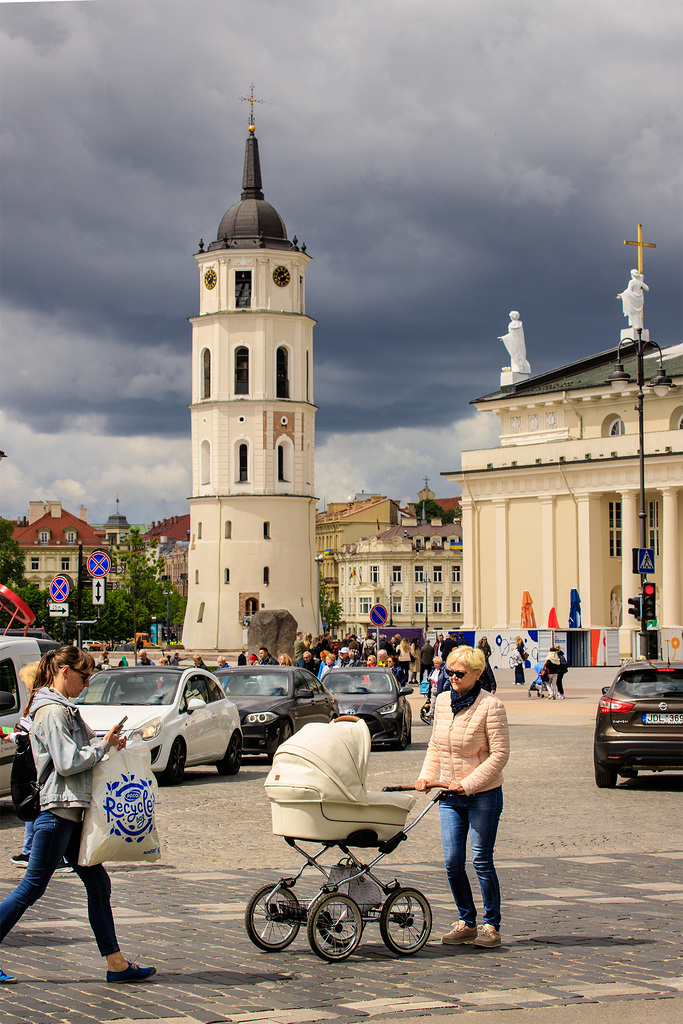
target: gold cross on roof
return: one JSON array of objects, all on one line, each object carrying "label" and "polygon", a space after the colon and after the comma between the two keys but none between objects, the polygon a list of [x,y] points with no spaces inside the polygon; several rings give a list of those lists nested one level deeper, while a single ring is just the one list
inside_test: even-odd
[{"label": "gold cross on roof", "polygon": [[252,82],[249,96],[245,97],[240,97],[241,100],[250,103],[250,118],[249,123],[250,129],[253,129],[255,125],[254,116],[254,104],[263,104],[265,101],[256,98],[254,94],[254,85]]},{"label": "gold cross on roof", "polygon": [[624,240],[624,244],[633,245],[638,246],[638,271],[641,275],[643,272],[643,247],[650,247],[655,248],[657,244],[643,242],[642,237],[642,225],[638,223],[637,236],[637,241],[630,241]]}]

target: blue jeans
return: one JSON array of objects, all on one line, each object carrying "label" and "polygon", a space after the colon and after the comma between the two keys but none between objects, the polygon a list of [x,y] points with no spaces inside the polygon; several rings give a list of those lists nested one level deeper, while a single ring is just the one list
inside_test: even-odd
[{"label": "blue jeans", "polygon": [[476,910],[469,881],[465,869],[466,843],[469,832],[472,861],[480,885],[484,907],[484,922],[499,930],[501,920],[499,883],[493,861],[493,852],[499,820],[503,806],[502,786],[491,790],[466,796],[453,792],[440,801],[441,832],[447,876],[460,917],[470,928],[476,924]]},{"label": "blue jeans", "polygon": [[80,867],[78,861],[82,824],[57,817],[48,811],[43,811],[35,821],[33,841],[26,871],[21,883],[0,905],[0,940],[4,939],[29,906],[33,905],[44,893],[54,871],[64,856],[86,887],[89,919],[101,956],[105,956],[119,951],[110,901],[111,887],[109,876],[103,866]]}]

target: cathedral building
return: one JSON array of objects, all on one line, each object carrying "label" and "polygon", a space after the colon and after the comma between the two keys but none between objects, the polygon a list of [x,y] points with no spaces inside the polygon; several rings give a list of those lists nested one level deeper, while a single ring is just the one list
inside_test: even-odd
[{"label": "cathedral building", "polygon": [[250,616],[260,609],[287,609],[303,631],[316,630],[317,578],[315,539],[313,359],[313,320],[305,313],[305,274],[310,258],[295,237],[290,241],[282,218],[263,196],[258,143],[252,117],[247,137],[241,198],[223,216],[214,242],[197,253],[200,298],[199,315],[192,319],[192,400],[191,404],[192,486],[188,559],[188,600],[183,639],[187,648],[241,649]]}]

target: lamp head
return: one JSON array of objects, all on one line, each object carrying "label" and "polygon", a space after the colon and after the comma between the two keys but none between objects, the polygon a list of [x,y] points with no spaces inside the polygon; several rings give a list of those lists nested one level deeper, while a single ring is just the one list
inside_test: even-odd
[{"label": "lamp head", "polygon": [[621,360],[617,360],[616,366],[614,371],[607,379],[607,380],[617,392],[623,392],[631,382],[630,376],[624,369]]}]

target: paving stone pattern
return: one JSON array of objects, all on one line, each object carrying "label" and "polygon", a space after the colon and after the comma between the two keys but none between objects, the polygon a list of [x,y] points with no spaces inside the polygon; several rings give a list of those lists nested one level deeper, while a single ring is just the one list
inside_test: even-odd
[{"label": "paving stone pattern", "polygon": [[[680,780],[675,776],[643,776],[607,791],[596,789],[592,777],[590,716],[580,715],[578,726],[565,708],[565,723],[512,725],[513,754],[505,775],[505,809],[496,849],[504,903],[503,946],[494,950],[442,946],[438,939],[456,917],[442,866],[437,808],[375,870],[385,882],[394,878],[423,890],[432,903],[434,922],[431,942],[414,958],[397,959],[383,946],[377,924],[368,924],[357,952],[342,964],[326,964],[309,949],[304,927],[287,951],[265,954],[250,944],[243,927],[244,905],[255,888],[301,866],[297,854],[271,835],[269,808],[261,789],[268,765],[248,762],[237,777],[222,779],[210,770],[192,770],[183,786],[163,790],[158,825],[165,845],[163,861],[153,866],[112,866],[116,926],[124,954],[158,966],[154,981],[140,986],[107,986],[88,923],[82,885],[75,876],[55,875],[44,898],[26,914],[3,945],[0,963],[20,977],[20,984],[0,990],[1,1024],[162,1021],[166,1024],[204,1022],[300,1024],[310,1021],[350,1022],[448,1016],[517,1007],[540,1008],[615,1001],[639,1006],[641,1000],[670,1001],[672,1022],[681,1011],[680,932],[683,885],[680,845]],[[416,723],[411,750],[372,753],[371,786],[417,778],[429,732]],[[22,827],[4,805],[0,819],[0,898],[9,892],[21,876],[8,860],[20,847]],[[315,891],[315,874],[307,872],[296,890],[301,900]]]}]

